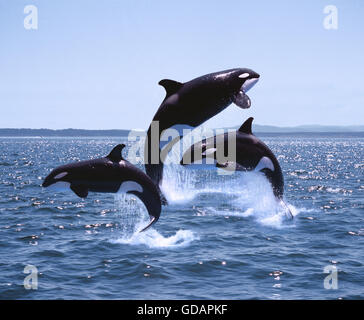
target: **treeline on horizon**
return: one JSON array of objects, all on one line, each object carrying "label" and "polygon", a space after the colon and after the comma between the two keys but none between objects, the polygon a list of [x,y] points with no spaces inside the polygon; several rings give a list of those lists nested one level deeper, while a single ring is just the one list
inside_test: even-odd
[{"label": "treeline on horizon", "polygon": [[64,137],[81,136],[127,136],[131,130],[120,130],[116,129],[106,130],[98,130],[76,129],[60,129],[56,130],[52,129],[36,129],[18,128],[20,129],[12,128],[0,128],[0,136],[31,136],[40,137],[47,136],[47,137],[51,136],[60,137],[58,136]]},{"label": "treeline on horizon", "polygon": [[[92,130],[86,129],[41,129],[19,128],[0,128],[0,136],[11,137],[23,136],[24,137],[72,137],[105,136],[127,136],[131,130],[123,129]],[[278,127],[266,125],[253,125],[253,132],[260,133],[282,134],[287,133],[349,133],[356,134],[354,133],[364,134],[364,126],[320,126],[320,125],[289,127]],[[229,128],[233,130],[237,128]]]}]

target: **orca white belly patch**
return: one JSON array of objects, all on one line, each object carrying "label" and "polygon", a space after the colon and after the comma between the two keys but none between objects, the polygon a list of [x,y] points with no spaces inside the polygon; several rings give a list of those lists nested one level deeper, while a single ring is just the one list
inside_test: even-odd
[{"label": "orca white belly patch", "polygon": [[124,181],[121,185],[118,191],[120,192],[124,192],[126,193],[132,191],[136,191],[142,193],[143,191],[143,190],[142,186],[138,183],[134,181]]},{"label": "orca white belly patch", "polygon": [[274,166],[272,162],[269,158],[264,156],[265,157],[262,157],[257,165],[254,170],[255,171],[260,171],[266,168],[272,170],[270,171],[274,171],[275,170]]},{"label": "orca white belly patch", "polygon": [[53,184],[48,187],[47,188],[47,189],[57,191],[61,191],[67,189],[69,189],[71,184],[68,182],[63,181],[59,181]]}]

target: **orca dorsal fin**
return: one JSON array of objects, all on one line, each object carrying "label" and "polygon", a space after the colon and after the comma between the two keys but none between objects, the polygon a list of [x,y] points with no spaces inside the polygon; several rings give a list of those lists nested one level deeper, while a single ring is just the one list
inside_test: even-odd
[{"label": "orca dorsal fin", "polygon": [[113,148],[111,152],[106,157],[112,161],[119,162],[122,160],[124,160],[122,156],[122,150],[125,146],[125,144],[118,144],[117,146]]},{"label": "orca dorsal fin", "polygon": [[247,119],[238,130],[240,132],[248,134],[253,134],[252,131],[252,123],[254,119],[255,118],[251,117]]},{"label": "orca dorsal fin", "polygon": [[164,87],[166,91],[167,97],[177,92],[183,85],[183,83],[180,83],[180,82],[168,79],[164,79],[160,81],[159,80],[159,85],[163,86]]}]

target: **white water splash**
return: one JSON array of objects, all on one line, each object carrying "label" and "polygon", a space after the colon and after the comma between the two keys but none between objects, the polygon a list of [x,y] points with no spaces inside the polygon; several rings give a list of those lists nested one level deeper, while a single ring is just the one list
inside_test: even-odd
[{"label": "white water splash", "polygon": [[[183,139],[181,144],[176,144],[169,153],[167,157],[168,161],[164,166],[163,179],[161,188],[170,205],[193,202],[198,208],[199,204],[194,202],[200,195],[211,196],[211,202],[215,203],[216,207],[203,207],[204,214],[231,216],[251,217],[257,221],[261,225],[280,228],[284,226],[294,226],[294,219],[289,219],[288,207],[294,217],[305,209],[296,209],[293,205],[286,203],[286,206],[278,202],[274,196],[271,185],[265,177],[261,174],[253,172],[235,172],[234,174],[224,175],[218,174],[221,169],[217,169],[212,166],[212,170],[191,169],[178,164],[184,151],[190,147],[190,139]],[[226,201],[231,205],[227,212],[226,208]],[[200,140],[194,136],[195,142]]]},{"label": "white water splash", "polygon": [[164,236],[152,227],[143,232],[139,232],[149,223],[149,217],[144,206],[140,200],[129,195],[118,193],[115,197],[115,204],[120,214],[120,222],[122,234],[121,238],[109,240],[113,243],[132,245],[144,245],[150,248],[175,248],[188,246],[193,241],[199,239],[191,230],[178,230],[174,235],[167,237]]},{"label": "white water splash", "polygon": [[196,195],[196,183],[198,180],[198,171],[186,170],[180,165],[172,164],[164,166],[163,179],[161,189],[163,193],[167,199],[169,203],[184,203],[192,200]]},{"label": "white water splash", "polygon": [[111,241],[115,243],[134,245],[144,245],[150,248],[170,248],[185,247],[189,245],[193,241],[199,239],[192,231],[188,230],[178,230],[175,235],[169,237],[165,237],[158,232],[154,229],[151,229],[141,233],[137,232],[133,234],[129,237],[123,237],[119,239]]},{"label": "white water splash", "polygon": [[[216,170],[190,170],[186,169],[181,166],[170,165],[165,167],[165,174],[162,187],[163,192],[171,205],[177,203],[191,201],[198,207],[199,203],[193,201],[200,196],[211,197],[211,200],[218,205],[215,207],[208,206],[203,208],[204,214],[230,216],[251,217],[257,221],[261,225],[280,228],[283,227],[294,226],[287,209],[288,207],[294,217],[302,211],[289,204],[286,206],[278,201],[274,196],[271,185],[268,181],[262,174],[251,172],[235,172],[234,175],[226,176],[219,176]],[[226,207],[226,201],[231,205],[227,212]],[[183,183],[181,183],[181,177],[183,177]]]}]

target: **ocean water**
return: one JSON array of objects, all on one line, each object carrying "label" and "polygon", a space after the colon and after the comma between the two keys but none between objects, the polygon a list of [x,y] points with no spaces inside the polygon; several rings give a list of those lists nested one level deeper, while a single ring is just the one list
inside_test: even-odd
[{"label": "ocean water", "polygon": [[[259,135],[275,153],[283,170],[285,181],[285,199],[294,214],[294,219],[289,221],[274,199],[270,186],[263,176],[251,172],[224,176],[213,170],[188,170],[176,165],[166,167],[163,187],[170,204],[164,207],[159,222],[146,233],[135,232],[149,219],[142,204],[132,196],[92,193],[84,201],[68,190],[54,191],[41,188],[42,179],[55,167],[68,162],[104,156],[118,143],[127,142],[125,138],[0,138],[0,299],[341,299],[364,299],[364,134],[322,134],[300,135],[289,134],[284,135]],[[37,277],[33,289],[25,289],[24,282],[29,264]],[[331,276],[331,289],[324,285],[327,276]]]}]

